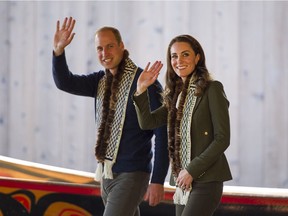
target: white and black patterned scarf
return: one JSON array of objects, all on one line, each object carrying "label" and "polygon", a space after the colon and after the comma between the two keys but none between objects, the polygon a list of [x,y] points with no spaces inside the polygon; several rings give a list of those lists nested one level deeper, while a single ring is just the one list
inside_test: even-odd
[{"label": "white and black patterned scarf", "polygon": [[[172,156],[172,169],[174,174],[175,182],[178,175],[181,170],[187,167],[191,160],[191,129],[193,109],[194,109],[197,97],[195,94],[195,89],[194,80],[190,79],[188,86],[186,91],[179,94],[177,102],[177,116],[175,121],[180,123],[172,124],[177,127],[172,133],[172,130],[169,126],[173,120],[171,118],[168,122],[168,131],[170,129],[170,134],[174,133],[173,135],[174,139],[174,143],[170,143],[175,151],[173,151]],[[183,190],[176,185],[176,190],[173,198],[175,204],[185,205],[187,202],[190,193],[192,189],[192,186],[188,189]],[[180,124],[179,127],[178,129],[178,124]]]},{"label": "white and black patterned scarf", "polygon": [[[126,115],[126,110],[127,104],[129,97],[130,89],[134,79],[137,70],[137,66],[133,63],[131,59],[127,58],[126,57],[123,71],[118,71],[115,77],[110,77],[113,81],[109,83],[107,74],[101,79],[98,86],[96,106],[96,122],[98,134],[98,138],[95,149],[96,149],[96,157],[99,162],[97,166],[95,178],[96,181],[100,181],[102,177],[110,179],[113,179],[112,167],[116,160],[120,142],[122,134],[123,127]],[[108,93],[106,100],[105,97],[106,91],[110,91],[110,98]],[[107,103],[105,108],[105,102]],[[105,116],[104,113],[108,113]],[[121,75],[118,73],[122,73]],[[107,107],[109,107],[107,111]]]}]

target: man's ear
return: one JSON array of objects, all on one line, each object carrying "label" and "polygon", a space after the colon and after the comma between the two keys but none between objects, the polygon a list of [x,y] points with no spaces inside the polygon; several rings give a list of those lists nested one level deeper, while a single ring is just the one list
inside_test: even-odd
[{"label": "man's ear", "polygon": [[120,45],[121,49],[124,50],[125,48],[124,44],[121,40]]}]

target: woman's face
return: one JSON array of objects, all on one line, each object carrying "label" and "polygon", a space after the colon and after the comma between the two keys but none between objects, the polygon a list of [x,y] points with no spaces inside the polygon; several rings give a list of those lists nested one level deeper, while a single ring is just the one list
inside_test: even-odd
[{"label": "woman's face", "polygon": [[171,62],[172,67],[175,72],[183,81],[184,82],[189,75],[193,72],[200,58],[200,54],[195,55],[195,53],[190,45],[186,42],[176,42],[171,46],[170,50]]}]

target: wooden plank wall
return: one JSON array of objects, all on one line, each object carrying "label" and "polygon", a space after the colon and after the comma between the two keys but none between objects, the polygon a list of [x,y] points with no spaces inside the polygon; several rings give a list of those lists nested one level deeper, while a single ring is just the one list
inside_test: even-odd
[{"label": "wooden plank wall", "polygon": [[[93,99],[70,95],[56,89],[51,73],[51,60],[53,37],[57,19],[63,20],[64,16],[73,16],[77,21],[75,29],[76,35],[73,42],[66,50],[69,67],[75,73],[88,73],[99,69],[94,48],[94,33],[97,28],[106,25],[116,26],[122,33],[123,39],[132,59],[143,68],[148,61],[161,60],[165,63],[167,46],[172,37],[182,33],[194,35],[203,46],[206,53],[207,64],[214,77],[223,83],[230,102],[231,128],[232,132],[231,145],[227,152],[234,178],[228,185],[274,187],[288,187],[288,99],[287,95],[288,67],[288,2],[274,1],[141,1],[122,2],[118,1],[73,2],[65,1],[37,1],[21,2],[7,1],[0,3],[0,66],[0,154],[39,163],[93,172],[96,166],[94,156],[95,133]],[[165,66],[159,79],[164,84]]]}]

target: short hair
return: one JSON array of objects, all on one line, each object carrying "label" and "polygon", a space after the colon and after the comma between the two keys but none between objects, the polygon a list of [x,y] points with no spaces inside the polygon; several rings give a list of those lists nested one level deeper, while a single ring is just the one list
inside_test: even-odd
[{"label": "short hair", "polygon": [[107,31],[111,31],[114,35],[119,45],[122,41],[122,38],[119,30],[113,27],[107,26],[105,26],[99,29],[95,32],[95,37],[96,35],[97,34],[101,32]]}]

